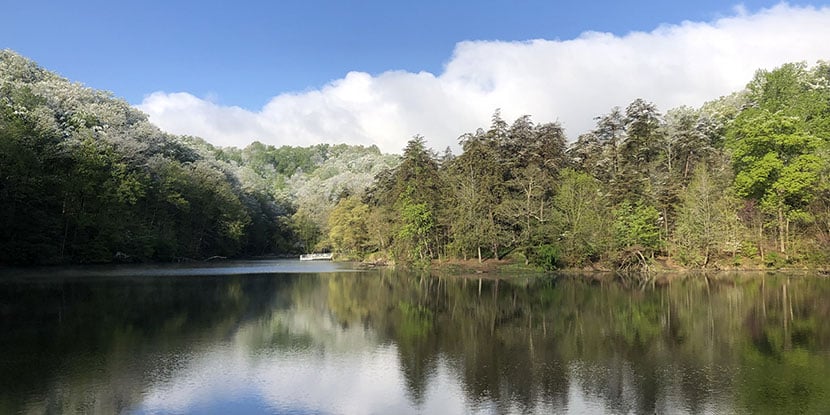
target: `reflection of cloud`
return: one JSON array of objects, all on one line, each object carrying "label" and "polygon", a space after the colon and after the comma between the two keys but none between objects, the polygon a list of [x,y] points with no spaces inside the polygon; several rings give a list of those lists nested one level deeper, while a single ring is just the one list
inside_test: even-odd
[{"label": "reflection of cloud", "polygon": [[[183,364],[173,375],[162,378],[144,395],[145,399],[137,411],[141,413],[184,413],[213,408],[242,400],[254,412],[361,414],[469,413],[462,388],[446,363],[440,360],[438,370],[430,378],[423,403],[418,408],[407,398],[406,383],[401,370],[397,345],[379,345],[374,333],[358,324],[344,328],[334,322],[325,307],[312,302],[281,311],[274,310],[270,317],[244,325],[227,343],[209,346],[207,350],[182,357]],[[294,341],[310,337],[312,344]],[[281,338],[280,346],[274,343],[275,338]]]},{"label": "reflection of cloud", "polygon": [[258,112],[222,105],[184,93],[157,92],[147,96],[138,107],[149,114],[152,121],[169,132],[201,136],[214,144],[244,146],[254,140],[277,145],[306,145],[322,142],[348,142],[358,144],[376,144],[386,152],[399,152],[413,134],[423,134],[434,149],[456,144],[459,135],[487,125],[494,109],[501,108],[508,122],[523,114],[532,114],[537,121],[560,120],[572,138],[591,127],[593,117],[607,112],[614,106],[623,106],[638,97],[655,102],[663,111],[682,104],[694,106],[744,87],[757,68],[772,68],[788,61],[813,61],[830,57],[830,8],[802,8],[784,4],[752,14],[737,10],[737,15],[706,23],[687,22],[662,26],[650,32],[635,32],[622,37],[593,31],[571,40],[534,40],[526,42],[467,41],[459,43],[441,75],[393,71],[374,76],[354,71],[316,91],[279,94]]},{"label": "reflection of cloud", "polygon": [[[244,395],[247,387],[244,374],[246,363],[231,347],[223,347],[217,346],[195,358],[189,355],[191,361],[171,378],[153,386],[151,390],[146,393],[140,412],[159,413],[182,413],[197,403],[210,401],[216,397],[223,397],[228,398],[238,395]],[[199,367],[194,372],[194,366]]]},{"label": "reflection of cloud", "polygon": [[[249,405],[261,403],[259,410],[284,412],[289,411],[316,413],[349,414],[419,413],[406,399],[405,384],[398,366],[397,351],[393,345],[349,353],[322,353],[312,350],[294,354],[248,355],[242,343],[233,346],[215,347],[194,359],[177,377],[151,388],[138,411],[152,413],[186,413],[198,408],[210,408],[238,400],[247,400]],[[459,413],[464,411],[462,392],[449,382],[450,376],[445,376],[432,383],[431,397],[422,409],[429,413]]]},{"label": "reflection of cloud", "polygon": [[393,347],[376,349],[356,354],[328,354],[324,356],[295,356],[289,360],[276,359],[260,362],[264,364],[256,368],[256,377],[261,380],[260,392],[266,400],[274,405],[283,405],[289,407],[306,407],[314,404],[318,410],[331,413],[357,414],[388,413],[402,413],[408,410],[408,403],[400,398],[404,395],[401,390],[403,383],[397,367],[396,351]]},{"label": "reflection of cloud", "polygon": [[[397,346],[391,345],[377,345],[374,334],[360,326],[343,328],[333,322],[322,309],[298,307],[286,312],[275,312],[270,320],[262,320],[242,327],[229,343],[213,346],[195,356],[188,356],[183,368],[171,378],[162,379],[146,393],[144,401],[137,411],[151,413],[184,413],[204,408],[212,408],[243,399],[248,406],[260,406],[253,411],[305,413],[359,414],[418,413],[406,397],[406,384],[399,366]],[[431,384],[430,398],[422,407],[427,413],[464,412],[463,392],[445,371],[443,376],[437,376]],[[291,346],[303,343],[288,341],[289,346],[263,347],[271,337],[280,335],[281,330],[296,338],[311,337],[313,345]]]},{"label": "reflection of cloud", "polygon": [[[400,360],[400,351],[395,343],[380,345],[374,333],[358,324],[343,328],[332,320],[329,311],[314,301],[325,301],[325,297],[309,296],[305,304],[286,310],[274,310],[270,316],[244,325],[228,341],[210,345],[200,352],[197,345],[191,353],[172,358],[173,373],[167,370],[144,395],[144,401],[132,412],[143,413],[163,413],[222,412],[223,407],[238,412],[312,414],[413,414],[570,413],[622,413],[642,411],[644,407],[653,404],[659,413],[696,413],[700,408],[690,407],[683,390],[685,369],[668,369],[661,373],[655,402],[643,402],[637,373],[632,362],[620,358],[599,362],[572,360],[568,367],[567,399],[561,400],[540,391],[530,402],[523,401],[509,392],[524,387],[543,388],[536,378],[531,384],[511,386],[501,383],[501,390],[472,397],[463,383],[476,380],[466,377],[474,370],[441,355],[425,381],[426,387],[417,404],[410,399]],[[719,392],[715,391],[702,408],[711,413],[734,413],[728,399],[718,399],[718,393],[729,395],[728,387]]]}]

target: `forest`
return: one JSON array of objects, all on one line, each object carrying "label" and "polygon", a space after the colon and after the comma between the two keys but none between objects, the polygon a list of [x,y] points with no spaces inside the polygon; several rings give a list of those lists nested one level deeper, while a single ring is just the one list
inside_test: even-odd
[{"label": "forest", "polygon": [[11,51],[0,51],[0,254],[0,264],[11,265],[153,261],[186,261],[225,257],[244,257],[305,252],[303,241],[316,236],[318,211],[296,207],[331,204],[343,195],[362,191],[380,171],[394,166],[398,157],[381,154],[377,147],[318,144],[304,148],[266,146],[256,141],[243,149],[214,147],[200,138],[167,135],[149,122],[146,115],[108,93],[97,91],[59,77]]},{"label": "forest", "polygon": [[428,148],[424,136],[412,137],[400,156],[384,154],[376,147],[321,144],[304,147],[273,147],[255,141],[244,149],[216,147],[199,138],[166,134],[151,124],[146,115],[111,95],[69,81],[10,51],[1,51],[0,64],[0,264],[36,264],[129,261],[172,261],[329,251],[344,259],[422,266],[451,259],[486,261],[504,259],[545,269],[582,268],[641,270],[660,265],[688,268],[826,267],[830,260],[830,63],[789,63],[773,70],[759,70],[744,89],[696,107],[679,107],[663,112],[644,98],[597,116],[594,129],[570,141],[559,123],[536,123],[527,115],[508,123],[496,109],[489,126],[459,136],[460,154]]},{"label": "forest", "polygon": [[822,267],[830,261],[830,210],[828,142],[830,138],[830,65],[822,61],[811,68],[804,63],[789,63],[771,71],[758,70],[745,89],[707,103],[700,108],[678,107],[663,113],[642,98],[597,117],[595,128],[569,144],[560,124],[534,124],[528,115],[507,124],[496,110],[489,127],[459,137],[463,152],[457,156],[427,149],[423,137],[414,137],[404,150],[400,165],[381,174],[367,193],[340,200],[329,217],[328,243],[333,250],[358,258],[374,256],[412,263],[444,258],[513,259],[548,269],[567,267],[646,271],[656,263],[683,268]]}]

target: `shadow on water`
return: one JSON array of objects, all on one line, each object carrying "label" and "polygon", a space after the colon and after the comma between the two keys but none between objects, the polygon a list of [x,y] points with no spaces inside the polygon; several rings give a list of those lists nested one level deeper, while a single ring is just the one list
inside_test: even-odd
[{"label": "shadow on water", "polygon": [[[678,279],[643,291],[582,277],[537,277],[498,281],[416,275],[403,272],[330,272],[338,268],[297,271],[306,264],[246,263],[200,269],[193,273],[114,269],[115,274],[60,275],[0,279],[0,413],[126,412],[141,413],[195,412],[360,413],[701,413],[812,413],[830,406],[830,280],[781,275]],[[239,267],[254,271],[239,275]]]},{"label": "shadow on water", "polygon": [[[171,368],[156,368],[154,363],[178,359],[197,343],[230,336],[244,323],[288,301],[278,295],[298,277],[289,275],[281,278],[257,276],[198,279],[187,277],[169,277],[153,279],[53,279],[29,283],[5,283],[0,290],[0,328],[4,339],[0,347],[0,386],[4,404],[18,410],[22,403],[14,400],[39,399],[44,412],[59,413],[71,408],[96,412],[121,411],[135,401],[148,374],[156,370],[167,371]],[[112,381],[112,396],[95,396],[94,389]],[[86,408],[86,398],[94,401],[94,408]],[[59,384],[60,389],[48,389]]]}]

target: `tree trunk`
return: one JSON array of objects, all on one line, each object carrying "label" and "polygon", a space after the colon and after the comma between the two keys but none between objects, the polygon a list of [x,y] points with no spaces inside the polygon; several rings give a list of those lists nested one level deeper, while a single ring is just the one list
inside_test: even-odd
[{"label": "tree trunk", "polygon": [[667,242],[663,245],[666,247],[666,256],[671,257],[671,253],[670,243],[668,243],[669,239],[668,213],[668,208],[664,206],[663,211],[664,234],[664,242]]},{"label": "tree trunk", "polygon": [[783,208],[779,206],[778,211],[778,228],[779,249],[781,253],[786,253],[785,228],[785,224]]},{"label": "tree trunk", "polygon": [[492,241],[493,253],[494,259],[498,261],[499,257],[498,256],[498,250],[497,231],[497,227],[495,222],[494,213],[491,209],[489,215],[491,230],[493,232],[492,237]]},{"label": "tree trunk", "polygon": [[683,178],[685,179],[688,178],[689,169],[690,165],[690,161],[691,153],[686,157],[685,162]]},{"label": "tree trunk", "polygon": [[758,236],[758,244],[759,254],[762,262],[764,261],[764,257],[763,238],[763,219],[761,219],[760,221],[759,219]]}]

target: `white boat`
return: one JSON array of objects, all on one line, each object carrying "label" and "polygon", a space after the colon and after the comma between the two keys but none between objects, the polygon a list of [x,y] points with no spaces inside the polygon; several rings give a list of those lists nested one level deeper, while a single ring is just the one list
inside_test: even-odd
[{"label": "white boat", "polygon": [[330,253],[313,253],[311,254],[302,254],[299,259],[302,261],[319,260],[332,260],[334,254]]}]

